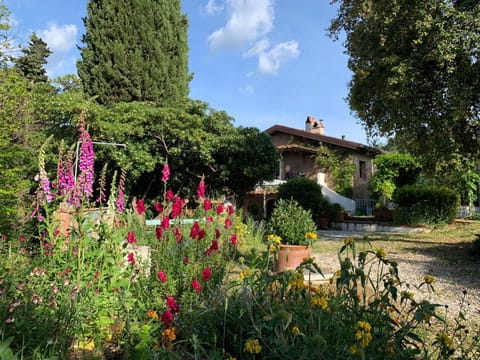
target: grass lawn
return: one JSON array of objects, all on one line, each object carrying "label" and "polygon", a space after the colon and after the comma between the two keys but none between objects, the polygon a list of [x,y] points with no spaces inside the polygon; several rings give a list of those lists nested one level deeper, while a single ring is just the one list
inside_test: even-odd
[{"label": "grass lawn", "polygon": [[[380,247],[384,249],[388,254],[419,253],[438,257],[444,260],[456,262],[457,261],[476,261],[480,260],[480,243],[474,243],[477,238],[476,234],[480,234],[480,221],[467,221],[457,220],[453,224],[435,228],[425,228],[425,231],[420,233],[400,233],[384,234],[372,233],[365,236],[375,248]],[[314,253],[325,254],[333,254],[337,252],[342,244],[340,241],[320,239],[314,245],[312,249]],[[362,238],[356,239],[356,241],[361,243]],[[476,250],[476,257],[472,255]]]}]

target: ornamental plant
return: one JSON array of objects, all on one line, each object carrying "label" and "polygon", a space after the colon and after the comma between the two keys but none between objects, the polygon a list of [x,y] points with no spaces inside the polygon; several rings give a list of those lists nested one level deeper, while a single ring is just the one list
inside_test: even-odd
[{"label": "ornamental plant", "polygon": [[310,211],[301,207],[297,201],[292,199],[288,200],[282,199],[278,199],[275,204],[275,207],[267,225],[267,233],[280,237],[282,244],[295,245],[311,245],[313,240],[317,237],[310,235],[312,234],[316,234],[316,225],[312,218]]}]

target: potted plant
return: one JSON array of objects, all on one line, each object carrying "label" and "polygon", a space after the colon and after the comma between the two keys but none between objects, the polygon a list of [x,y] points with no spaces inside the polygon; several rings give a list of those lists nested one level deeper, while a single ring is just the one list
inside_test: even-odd
[{"label": "potted plant", "polygon": [[276,261],[275,262],[274,270],[278,272],[296,268],[304,259],[310,257],[310,250],[312,242],[317,239],[316,230],[316,225],[312,218],[311,212],[301,207],[298,202],[292,199],[288,200],[278,199],[276,203],[271,217],[267,225],[267,227],[270,238],[279,239],[280,242]]},{"label": "potted plant", "polygon": [[374,216],[376,221],[392,221],[393,219],[393,210],[389,208],[387,204],[383,202],[380,202],[376,204],[374,211]]}]

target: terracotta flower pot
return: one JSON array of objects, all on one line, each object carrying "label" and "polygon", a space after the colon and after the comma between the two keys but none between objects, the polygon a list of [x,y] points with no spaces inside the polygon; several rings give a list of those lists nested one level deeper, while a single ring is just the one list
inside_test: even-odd
[{"label": "terracotta flower pot", "polygon": [[300,265],[304,258],[310,258],[311,251],[309,246],[303,245],[290,245],[280,244],[278,255],[277,259],[274,264],[274,272],[283,272],[287,270],[295,269]]}]

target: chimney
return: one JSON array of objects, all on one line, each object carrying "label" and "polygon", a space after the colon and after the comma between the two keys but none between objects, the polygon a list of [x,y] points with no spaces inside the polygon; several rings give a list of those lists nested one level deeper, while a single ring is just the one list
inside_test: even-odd
[{"label": "chimney", "polygon": [[307,116],[307,119],[305,125],[305,131],[316,134],[323,135],[324,135],[324,128],[323,121],[321,120],[317,120],[313,117],[311,116]]},{"label": "chimney", "polygon": [[311,132],[312,128],[316,121],[314,117],[308,115],[305,124],[305,131],[310,132]]}]

